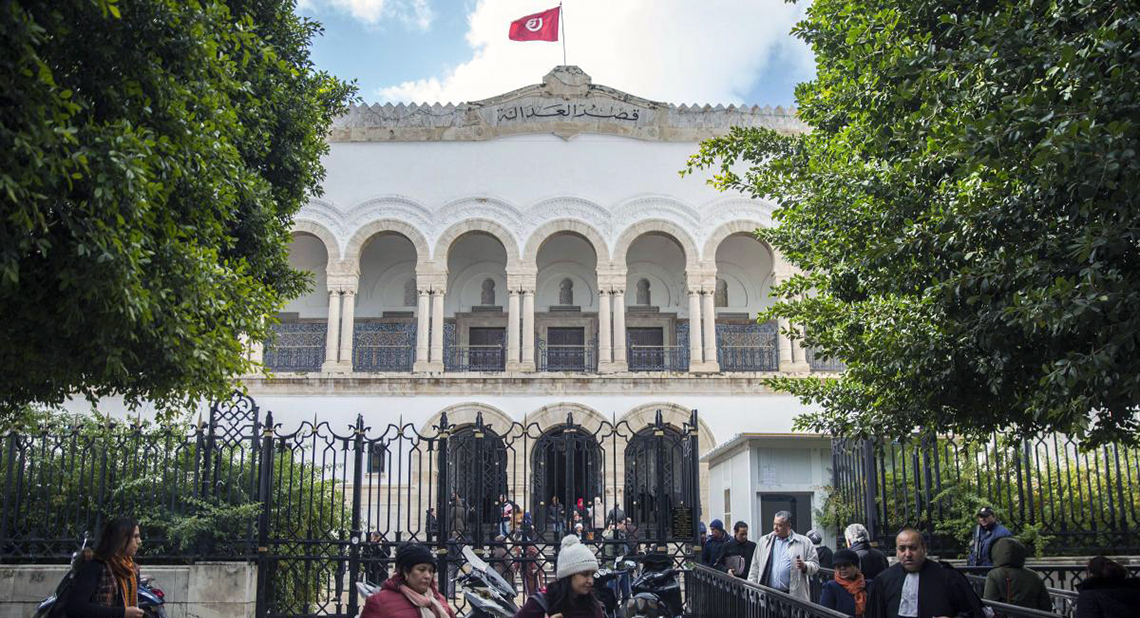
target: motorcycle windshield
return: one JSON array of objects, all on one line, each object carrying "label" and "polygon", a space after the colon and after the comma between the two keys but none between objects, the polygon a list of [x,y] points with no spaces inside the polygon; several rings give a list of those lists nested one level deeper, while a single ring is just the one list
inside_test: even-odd
[{"label": "motorcycle windshield", "polygon": [[499,573],[489,567],[487,563],[474,553],[470,546],[464,546],[461,552],[463,556],[474,569],[482,574],[491,586],[495,588],[498,592],[511,598],[517,594],[513,586],[501,577]]}]

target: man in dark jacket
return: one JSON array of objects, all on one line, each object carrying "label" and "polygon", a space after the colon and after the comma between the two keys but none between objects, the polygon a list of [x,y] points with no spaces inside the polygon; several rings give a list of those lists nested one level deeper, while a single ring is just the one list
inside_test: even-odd
[{"label": "man in dark jacket", "polygon": [[999,523],[991,507],[982,507],[977,513],[977,519],[978,525],[975,530],[973,541],[967,560],[968,566],[993,566],[992,554],[992,546],[999,539],[1013,536],[1011,531]]},{"label": "man in dark jacket", "polygon": [[822,536],[817,530],[811,530],[806,535],[815,547],[819,561],[820,567],[825,568],[833,568],[833,553],[830,548],[822,544]]},{"label": "man in dark jacket", "polygon": [[961,618],[984,618],[983,606],[967,580],[961,573],[926,559],[926,545],[921,533],[912,528],[904,528],[896,538],[896,555],[899,561],[875,578],[868,604],[867,614],[871,618],[933,618],[946,616]]},{"label": "man in dark jacket", "polygon": [[748,525],[742,521],[737,521],[734,525],[734,536],[723,544],[714,564],[714,568],[724,571],[741,578],[747,577],[756,548],[756,543],[748,540]]},{"label": "man in dark jacket", "polygon": [[709,536],[704,545],[701,556],[701,564],[711,567],[715,565],[722,547],[727,541],[727,536],[722,521],[718,519],[714,519],[709,526],[710,532]]},{"label": "man in dark jacket", "polygon": [[844,534],[848,547],[858,555],[860,560],[860,570],[867,579],[873,579],[889,567],[889,561],[883,552],[871,546],[869,532],[863,524],[853,523],[845,529]]},{"label": "man in dark jacket", "polygon": [[1097,556],[1090,560],[1088,565],[1089,577],[1078,586],[1078,595],[1075,618],[1130,618],[1135,616],[1140,605],[1140,579],[1128,577],[1126,569],[1119,564],[1103,556]]},{"label": "man in dark jacket", "polygon": [[987,573],[983,599],[994,601],[1050,612],[1054,611],[1052,601],[1040,576],[1035,572],[1024,567],[1027,553],[1026,547],[1014,538],[1001,538],[992,547],[992,556],[995,567]]}]

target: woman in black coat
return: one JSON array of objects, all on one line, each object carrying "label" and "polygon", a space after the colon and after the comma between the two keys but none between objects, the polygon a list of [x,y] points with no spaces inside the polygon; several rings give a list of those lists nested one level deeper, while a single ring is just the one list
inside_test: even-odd
[{"label": "woman in black coat", "polygon": [[139,571],[134,561],[141,539],[137,521],[132,518],[120,518],[108,522],[104,527],[94,552],[84,552],[75,568],[76,574],[70,599],[66,609],[67,616],[87,618],[143,618],[144,613],[138,606]]},{"label": "woman in black coat", "polygon": [[1140,602],[1140,579],[1128,577],[1126,568],[1102,555],[1090,559],[1088,566],[1089,577],[1077,587],[1079,591],[1076,608],[1075,618],[1129,618],[1136,616]]}]

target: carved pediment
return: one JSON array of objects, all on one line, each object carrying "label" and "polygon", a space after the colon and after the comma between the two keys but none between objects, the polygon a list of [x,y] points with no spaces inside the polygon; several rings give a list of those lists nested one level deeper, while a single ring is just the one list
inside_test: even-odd
[{"label": "carved pediment", "polygon": [[804,132],[807,128],[795,115],[794,110],[753,106],[678,106],[646,99],[593,83],[589,76],[577,66],[558,66],[545,76],[542,82],[487,99],[454,105],[429,104],[353,106],[348,113],[334,121],[330,141],[481,141],[519,134],[551,133],[569,140],[580,133],[609,134],[654,141],[698,141],[727,133],[732,126],[765,127],[788,133]]}]

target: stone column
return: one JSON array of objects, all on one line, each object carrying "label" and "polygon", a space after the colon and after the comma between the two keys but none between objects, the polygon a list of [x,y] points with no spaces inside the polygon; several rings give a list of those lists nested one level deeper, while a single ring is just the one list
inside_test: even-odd
[{"label": "stone column", "polygon": [[719,371],[719,365],[717,357],[717,340],[715,326],[715,302],[713,290],[705,290],[701,292],[702,309],[704,364],[705,371]]},{"label": "stone column", "polygon": [[610,311],[611,296],[609,290],[599,290],[598,333],[599,348],[597,352],[598,358],[599,371],[605,371],[610,369],[609,365],[612,363],[612,353]]},{"label": "stone column", "polygon": [[701,322],[701,304],[700,293],[698,289],[688,289],[689,299],[689,326],[690,348],[690,371],[702,369],[704,361],[703,336]]},{"label": "stone column", "polygon": [[340,342],[339,365],[342,371],[351,372],[353,368],[354,319],[355,295],[355,290],[345,290],[343,298],[342,319]]},{"label": "stone column", "polygon": [[536,368],[534,356],[535,348],[535,330],[534,301],[535,289],[524,288],[522,292],[522,330],[521,353],[521,371],[534,372]]},{"label": "stone column", "polygon": [[444,367],[443,354],[444,306],[444,296],[445,290],[439,289],[431,290],[432,299],[430,362],[432,371],[443,371]]},{"label": "stone column", "polygon": [[508,317],[506,339],[506,370],[511,371],[518,371],[520,358],[520,291],[511,288],[508,292]]},{"label": "stone column", "polygon": [[613,310],[613,366],[615,371],[627,371],[625,318],[626,310],[624,299],[624,289],[615,289],[612,296]]},{"label": "stone column", "polygon": [[428,370],[429,357],[430,307],[430,289],[418,289],[417,320],[417,329],[415,359],[413,370],[419,372]]},{"label": "stone column", "polygon": [[320,371],[327,372],[336,372],[336,362],[337,354],[340,350],[341,320],[341,290],[328,290],[328,332],[325,336],[325,364],[320,366]]},{"label": "stone column", "polygon": [[[791,350],[792,362],[796,365],[807,365],[807,361],[802,339],[795,339],[791,340]],[[796,325],[796,328],[802,333],[803,329],[801,325]]]},{"label": "stone column", "polygon": [[779,356],[779,371],[786,372],[794,371],[793,366],[792,344],[790,338],[784,333],[789,327],[789,321],[785,318],[778,318],[777,322],[779,331],[777,340]]}]

